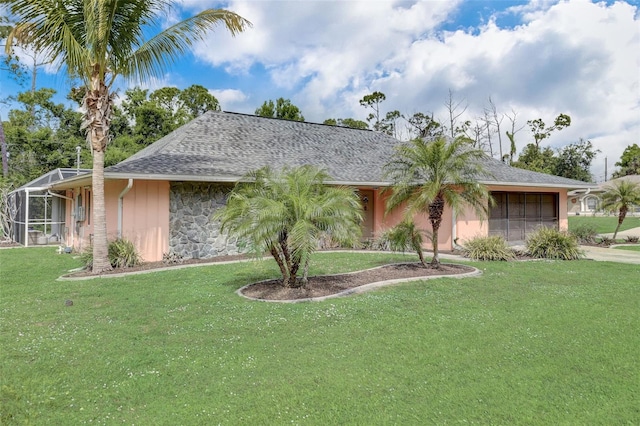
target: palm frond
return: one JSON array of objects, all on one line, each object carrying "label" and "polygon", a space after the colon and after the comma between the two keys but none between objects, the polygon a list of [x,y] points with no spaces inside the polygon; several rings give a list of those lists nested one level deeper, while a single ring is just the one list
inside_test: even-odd
[{"label": "palm frond", "polygon": [[251,26],[250,22],[242,17],[230,11],[218,9],[209,9],[180,22],[159,33],[141,45],[128,56],[120,58],[116,66],[120,74],[126,77],[132,77],[142,79],[161,76],[168,65],[175,63],[177,59],[189,51],[195,41],[203,40],[209,31],[213,31],[216,27],[223,26],[234,36]]}]

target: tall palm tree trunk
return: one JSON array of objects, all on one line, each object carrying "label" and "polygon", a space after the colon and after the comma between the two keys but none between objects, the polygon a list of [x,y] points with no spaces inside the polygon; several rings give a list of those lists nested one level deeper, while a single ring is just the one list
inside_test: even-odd
[{"label": "tall palm tree trunk", "polygon": [[92,191],[93,203],[93,265],[92,267],[93,273],[100,273],[112,269],[108,256],[108,249],[106,219],[106,215],[104,185],[104,151],[94,151],[93,156]]},{"label": "tall palm tree trunk", "polygon": [[84,99],[86,111],[84,126],[87,128],[88,138],[92,149],[93,159],[92,185],[93,191],[93,273],[100,273],[112,269],[108,256],[108,249],[104,181],[104,162],[105,150],[108,143],[108,139],[112,101],[108,88],[104,83],[97,65],[93,69],[91,80],[91,90],[87,91]]}]

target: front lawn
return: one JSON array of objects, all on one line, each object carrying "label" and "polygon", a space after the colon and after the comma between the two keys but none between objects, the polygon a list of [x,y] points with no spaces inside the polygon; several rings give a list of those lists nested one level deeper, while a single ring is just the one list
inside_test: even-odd
[{"label": "front lawn", "polygon": [[[80,262],[49,248],[0,250],[0,371],[1,377],[0,424],[151,424],[155,425],[268,424],[326,425],[331,424],[640,424],[640,333],[639,266],[589,261],[554,262],[471,263],[484,271],[482,278],[442,279],[401,284],[358,295],[321,302],[289,304],[248,301],[236,295],[235,290],[250,282],[278,275],[273,261],[210,266],[118,278],[60,282],[54,279]],[[312,274],[355,270],[394,260],[412,258],[395,254],[318,254]]]},{"label": "front lawn", "polygon": [[[580,216],[568,216],[569,230],[574,230],[581,225],[590,225],[595,227],[598,234],[607,233],[612,233],[614,232],[618,222],[618,216],[591,216],[584,215]],[[633,228],[640,227],[640,217],[632,216],[627,216],[621,226],[620,231],[624,231]]]}]

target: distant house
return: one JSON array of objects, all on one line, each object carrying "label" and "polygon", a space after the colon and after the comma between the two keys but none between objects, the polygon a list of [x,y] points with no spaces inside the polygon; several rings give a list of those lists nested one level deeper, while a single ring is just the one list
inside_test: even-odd
[{"label": "distant house", "polygon": [[[601,196],[606,190],[610,186],[621,180],[626,180],[640,184],[640,175],[629,175],[602,183],[593,188],[583,189],[585,188],[576,189],[568,193],[567,204],[567,210],[569,215],[573,214],[577,215],[594,214],[601,211]],[[640,206],[636,206],[630,213],[640,213]]]},{"label": "distant house", "polygon": [[[207,112],[124,161],[105,170],[105,197],[107,212],[107,230],[111,238],[122,236],[134,242],[146,261],[160,260],[164,253],[173,252],[188,257],[203,258],[236,253],[238,249],[233,241],[220,233],[217,224],[211,221],[212,212],[224,205],[228,193],[236,182],[249,171],[268,165],[274,168],[311,164],[326,169],[333,179],[329,184],[352,186],[358,190],[364,209],[363,238],[372,238],[400,221],[403,211],[384,214],[385,199],[380,190],[391,184],[383,178],[382,170],[399,141],[378,132],[302,122],[289,121],[225,112]],[[470,211],[455,217],[450,210],[446,211],[440,234],[440,249],[451,250],[457,242],[462,242],[477,235],[502,235],[509,240],[518,241],[540,225],[567,228],[567,193],[571,190],[592,188],[591,184],[510,167],[497,160],[487,158],[484,165],[491,175],[480,180],[489,186],[497,203],[488,220],[481,221]],[[52,185],[52,189],[64,192],[67,199],[67,241],[73,241],[75,249],[83,249],[90,243],[92,231],[90,199],[91,178],[88,174],[67,179]],[[417,222],[429,229],[427,217],[417,217]]]}]

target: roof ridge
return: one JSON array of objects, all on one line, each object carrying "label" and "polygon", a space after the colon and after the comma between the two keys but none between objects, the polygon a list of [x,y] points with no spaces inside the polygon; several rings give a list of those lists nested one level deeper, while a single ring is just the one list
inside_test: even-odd
[{"label": "roof ridge", "polygon": [[240,116],[251,117],[268,120],[280,121],[287,122],[308,124],[328,127],[342,129],[373,132],[379,133],[374,130],[369,128],[365,129],[361,129],[345,126],[334,125],[330,124],[322,123],[311,121],[303,121],[291,120],[282,118],[274,117],[267,117],[254,114],[230,111],[207,111],[210,112],[228,114]]}]

